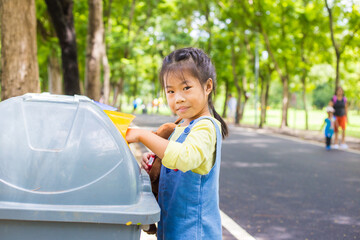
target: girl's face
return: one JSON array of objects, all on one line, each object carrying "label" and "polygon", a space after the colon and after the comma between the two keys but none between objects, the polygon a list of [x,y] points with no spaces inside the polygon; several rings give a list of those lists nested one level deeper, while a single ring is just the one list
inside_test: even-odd
[{"label": "girl's face", "polygon": [[206,84],[203,86],[201,85],[199,80],[190,74],[186,72],[180,73],[170,73],[164,78],[164,83],[167,101],[171,110],[184,120],[184,125],[187,125],[191,121],[201,116],[211,116],[208,105],[208,97],[212,90],[212,79],[208,79]]},{"label": "girl's face", "polygon": [[341,88],[342,87],[338,88],[336,93],[338,94],[336,95],[342,96],[344,93],[343,89]]}]

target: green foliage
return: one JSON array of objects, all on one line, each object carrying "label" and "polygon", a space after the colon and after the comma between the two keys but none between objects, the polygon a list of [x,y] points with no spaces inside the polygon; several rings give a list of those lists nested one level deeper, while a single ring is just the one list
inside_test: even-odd
[{"label": "green foliage", "polygon": [[314,90],[312,95],[313,99],[313,104],[317,109],[321,109],[328,105],[328,104],[330,100],[333,95],[333,88],[328,84],[321,84],[323,85],[318,85]]},{"label": "green foliage", "polygon": [[272,84],[270,91],[269,101],[269,105],[273,107],[281,109],[282,101],[282,87],[280,82],[278,81],[274,81]]},{"label": "green foliage", "polygon": [[[111,71],[111,85],[115,86],[123,79],[123,94],[132,97],[136,95],[151,98],[160,96],[161,92],[158,76],[158,71],[165,56],[175,49],[190,46],[203,48],[211,57],[217,69],[218,95],[225,94],[225,86],[229,86],[229,91],[235,92],[234,72],[251,96],[249,101],[253,101],[255,87],[254,60],[256,47],[260,57],[260,73],[270,80],[269,104],[273,107],[282,107],[282,86],[279,73],[265,43],[265,39],[260,31],[260,22],[268,37],[274,57],[282,74],[288,74],[290,94],[297,93],[299,97],[303,89],[302,78],[306,71],[306,95],[313,101],[310,105],[320,108],[327,104],[333,91],[335,74],[335,57],[330,36],[328,15],[323,0],[304,0],[300,1],[284,0],[235,1],[231,0],[208,1],[192,0],[121,0],[115,1],[103,0],[105,35],[107,54]],[[351,108],[360,108],[360,67],[358,59],[360,52],[360,7],[351,1],[331,1],[335,27],[336,39],[342,47],[347,43],[341,58],[341,75],[340,84],[344,87]],[[43,91],[47,91],[47,67],[49,55],[54,54],[60,59],[60,48],[44,1],[36,1],[38,29],[38,56],[41,87]],[[81,82],[84,82],[88,18],[88,1],[74,1],[73,13],[77,40],[78,64]],[[234,51],[235,70],[232,65],[232,44]],[[111,4],[110,16],[106,15]]]}]

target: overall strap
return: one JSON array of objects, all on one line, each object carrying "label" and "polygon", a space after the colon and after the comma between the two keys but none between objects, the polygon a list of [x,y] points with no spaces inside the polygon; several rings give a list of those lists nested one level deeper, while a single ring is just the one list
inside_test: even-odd
[{"label": "overall strap", "polygon": [[190,132],[194,125],[199,121],[203,119],[208,119],[212,121],[216,130],[216,134],[218,139],[218,132],[220,133],[220,137],[221,135],[219,128],[217,124],[213,118],[208,116],[203,116],[191,121],[189,125],[185,128],[183,132],[178,138],[178,139],[175,141],[180,143],[184,142],[187,136]]},{"label": "overall strap", "polygon": [[[185,141],[186,138],[190,132],[193,126],[199,121],[203,119],[208,119],[212,121],[216,130],[216,159],[220,158],[221,156],[221,151],[222,135],[220,131],[220,129],[214,118],[207,116],[202,116],[190,122],[190,124],[185,128],[183,132],[178,138],[176,141],[177,142],[181,143]],[[217,164],[218,161],[217,160],[215,164]]]}]

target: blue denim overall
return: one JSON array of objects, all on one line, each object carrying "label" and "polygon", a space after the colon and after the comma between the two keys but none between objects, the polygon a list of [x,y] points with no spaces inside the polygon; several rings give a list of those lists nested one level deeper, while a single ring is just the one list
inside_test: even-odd
[{"label": "blue denim overall", "polygon": [[222,239],[222,231],[219,206],[219,175],[221,159],[221,150],[222,136],[218,125],[212,118],[206,117],[201,117],[191,122],[188,126],[176,141],[182,143],[190,132],[192,127],[200,120],[205,118],[212,121],[216,129],[216,157],[214,165],[208,174],[202,175],[189,171],[185,172],[169,169],[162,165],[160,176],[158,200],[161,210],[161,218],[158,226],[157,239],[174,240],[180,239],[193,240],[218,240]]}]

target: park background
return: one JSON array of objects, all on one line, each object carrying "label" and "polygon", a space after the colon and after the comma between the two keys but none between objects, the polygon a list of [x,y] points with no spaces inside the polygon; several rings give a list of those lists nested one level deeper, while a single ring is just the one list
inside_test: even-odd
[{"label": "park background", "polygon": [[[342,86],[349,103],[349,121],[347,135],[360,138],[360,0],[248,0],[244,1],[226,0],[215,1],[189,0],[47,0],[0,0],[1,28],[1,100],[31,92],[48,92],[67,95],[80,94],[116,107],[122,112],[133,112],[132,100],[140,98],[145,107],[155,99],[166,101],[158,80],[158,71],[165,56],[175,49],[189,46],[201,48],[211,57],[217,70],[217,92],[215,98],[216,109],[224,118],[227,114],[226,109],[227,96],[231,92],[237,99],[236,124],[250,124],[261,128],[267,126],[315,130],[319,130],[326,116],[325,108],[338,86]],[[165,103],[157,110],[148,107],[148,113],[171,114]],[[141,113],[143,109],[139,107],[135,113]]]}]

